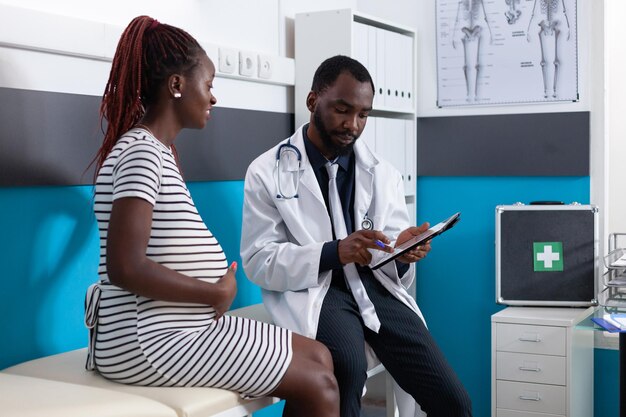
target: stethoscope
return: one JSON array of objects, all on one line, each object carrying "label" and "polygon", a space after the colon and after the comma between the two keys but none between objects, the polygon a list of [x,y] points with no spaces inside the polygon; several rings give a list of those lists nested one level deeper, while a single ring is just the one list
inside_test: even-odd
[{"label": "stethoscope", "polygon": [[373,230],[373,221],[368,217],[368,213],[366,212],[364,217],[361,223],[361,228],[364,230]]},{"label": "stethoscope", "polygon": [[[300,150],[295,146],[290,143],[290,139],[288,139],[287,143],[280,145],[277,151],[276,158],[276,176],[277,198],[288,200],[289,199],[298,198],[299,176],[301,168],[302,158]],[[289,167],[289,162],[295,158],[297,161],[297,170],[295,170],[296,174],[293,178],[295,178],[294,191],[292,194],[288,195],[282,190],[280,171],[281,161],[283,158],[283,154],[287,156],[287,162]]]},{"label": "stethoscope", "polygon": [[[279,146],[276,156],[276,177],[275,175],[277,191],[276,198],[287,200],[300,197],[298,195],[299,179],[298,175],[301,170],[302,158],[300,150],[290,142],[289,138],[287,142]],[[283,191],[282,186],[280,173],[281,169],[280,168],[284,155],[287,155],[287,164],[294,159],[297,160],[297,170],[292,170],[297,173],[294,177],[295,181],[293,193],[288,195]],[[368,212],[366,212],[361,222],[361,228],[364,230],[373,230],[374,225],[372,220],[368,217]]]}]

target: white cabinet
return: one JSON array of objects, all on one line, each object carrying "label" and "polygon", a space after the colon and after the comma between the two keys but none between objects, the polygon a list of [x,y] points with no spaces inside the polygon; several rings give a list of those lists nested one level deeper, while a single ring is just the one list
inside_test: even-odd
[{"label": "white cabinet", "polygon": [[593,332],[575,328],[576,324],[589,315],[593,309],[526,307],[509,307],[492,316],[492,417],[593,417]]},{"label": "white cabinet", "polygon": [[372,111],[360,140],[367,142],[371,149],[395,166],[403,176],[405,187],[405,194],[410,213],[411,221],[415,221],[416,167],[415,58],[415,30],[358,13],[349,9],[296,14],[295,26],[295,117],[297,126],[307,122],[310,114],[305,104],[314,73],[321,62],[334,55],[345,55],[355,58],[367,68],[371,75],[376,89]]}]

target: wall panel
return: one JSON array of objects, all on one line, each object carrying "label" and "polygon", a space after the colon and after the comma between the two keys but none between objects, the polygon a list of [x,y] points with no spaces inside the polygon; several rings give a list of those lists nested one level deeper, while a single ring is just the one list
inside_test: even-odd
[{"label": "wall panel", "polygon": [[[93,167],[85,171],[100,145],[102,138],[98,114],[101,97],[59,93],[0,88],[0,127],[0,186],[57,185],[91,184],[93,179]],[[249,164],[255,157],[292,133],[293,129],[293,114],[216,107],[207,126],[201,130],[183,130],[176,142],[181,158],[181,163],[185,177],[189,181],[242,180]]]},{"label": "wall panel", "polygon": [[590,116],[589,112],[569,112],[565,113],[544,113],[433,117],[418,117],[417,130],[417,171],[420,176],[589,176]]}]

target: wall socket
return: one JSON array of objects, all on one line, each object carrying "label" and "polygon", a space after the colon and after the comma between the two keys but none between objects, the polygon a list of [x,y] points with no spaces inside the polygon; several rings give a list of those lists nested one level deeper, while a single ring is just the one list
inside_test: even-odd
[{"label": "wall socket", "polygon": [[219,48],[218,55],[219,53],[219,60],[218,69],[220,72],[229,74],[234,73],[238,63],[238,55],[236,49],[224,48]]},{"label": "wall socket", "polygon": [[243,51],[239,51],[239,74],[243,76],[251,77],[255,75],[256,72],[257,58],[255,53]]},{"label": "wall socket", "polygon": [[273,67],[274,65],[272,56],[268,55],[258,55],[258,77],[264,79],[269,79],[272,77]]}]

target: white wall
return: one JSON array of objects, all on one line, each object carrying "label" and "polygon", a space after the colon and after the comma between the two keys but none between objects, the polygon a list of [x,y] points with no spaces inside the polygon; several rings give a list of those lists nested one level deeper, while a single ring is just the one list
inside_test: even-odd
[{"label": "white wall", "polygon": [[[293,23],[295,13],[328,8],[347,8],[356,6],[355,0],[324,0],[313,3],[303,0],[231,0],[227,2],[219,0],[181,0],[175,3],[163,0],[111,0],[98,2],[78,0],[0,0],[0,6],[12,6],[22,11],[20,21],[0,23],[0,87],[26,89],[100,96],[104,88],[110,67],[110,61],[90,57],[62,54],[57,51],[45,51],[48,38],[70,49],[80,51],[94,48],[90,37],[80,37],[82,27],[89,28],[101,24],[114,25],[116,31],[111,42],[104,47],[111,56],[122,29],[137,15],[146,14],[166,23],[181,27],[189,32],[204,45],[208,43],[216,48],[207,51],[216,64],[218,60],[217,47],[230,47],[240,50],[269,55],[278,59],[277,66],[286,76],[276,85],[253,80],[234,79],[220,73],[214,85],[219,106],[235,108],[281,112],[293,112]],[[62,27],[64,20],[72,24],[72,30],[59,31],[60,35],[54,30],[56,19]],[[24,48],[19,46],[24,39],[44,46],[37,48]]]},{"label": "white wall", "polygon": [[606,99],[607,161],[606,165],[607,181],[608,232],[619,232],[626,233],[626,123],[624,98],[626,97],[626,78],[624,74],[626,67],[626,54],[624,47],[626,40],[626,28],[623,23],[623,17],[626,12],[626,3],[622,0],[607,0],[605,8],[606,18]]},{"label": "white wall", "polygon": [[278,10],[279,0],[259,0],[255,1],[239,0],[222,1],[218,0],[180,0],[176,1],[124,0],[90,1],[78,0],[1,0],[0,4],[6,4],[50,13],[117,25],[124,27],[137,15],[148,15],[166,23],[178,26],[188,31],[195,37],[209,42],[260,51],[273,55],[279,55]]},{"label": "white wall", "polygon": [[419,27],[420,19],[418,18],[424,6],[427,1],[421,0],[390,0],[386,1],[374,0],[357,0],[357,10],[365,14],[377,17],[380,19],[389,21],[402,26],[406,26],[416,31]]}]

